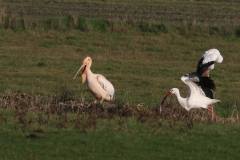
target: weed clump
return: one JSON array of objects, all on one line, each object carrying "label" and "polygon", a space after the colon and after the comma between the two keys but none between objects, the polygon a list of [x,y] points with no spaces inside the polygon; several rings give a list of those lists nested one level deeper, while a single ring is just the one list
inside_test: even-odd
[{"label": "weed clump", "polygon": [[[189,112],[183,108],[178,106],[175,101],[166,101],[163,105],[157,104],[153,107],[138,105],[132,105],[121,103],[116,104],[108,103],[101,105],[75,98],[74,97],[72,92],[63,87],[61,94],[50,101],[44,100],[43,97],[35,95],[29,95],[22,93],[14,93],[8,92],[0,97],[2,107],[0,115],[0,125],[14,124],[16,130],[21,130],[25,132],[30,129],[34,128],[33,133],[28,135],[27,138],[31,139],[42,138],[37,135],[46,133],[42,128],[51,127],[58,129],[67,129],[72,128],[79,131],[81,133],[86,133],[90,130],[96,130],[103,129],[107,132],[114,131],[121,131],[132,132],[132,126],[133,122],[140,126],[145,127],[150,130],[155,134],[158,134],[160,128],[164,128],[170,130],[179,130],[179,134],[183,134],[194,128],[194,123],[205,122],[212,123],[211,114],[208,110],[200,109],[192,110]],[[221,118],[216,115],[216,122],[221,123],[240,123],[238,115],[235,118],[231,116],[230,118]],[[101,126],[107,122],[115,125],[105,126]],[[8,110],[12,113],[8,116],[4,115]],[[72,96],[68,97],[70,93]],[[13,118],[14,123],[12,121]]]}]

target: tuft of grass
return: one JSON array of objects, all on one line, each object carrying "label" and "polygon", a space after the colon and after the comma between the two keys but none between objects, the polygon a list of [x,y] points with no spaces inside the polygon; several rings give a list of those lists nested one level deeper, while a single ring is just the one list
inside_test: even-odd
[{"label": "tuft of grass", "polygon": [[36,65],[39,67],[47,66],[45,62],[40,62]]},{"label": "tuft of grass", "polygon": [[238,37],[240,37],[240,27],[236,27],[235,31],[235,35]]}]

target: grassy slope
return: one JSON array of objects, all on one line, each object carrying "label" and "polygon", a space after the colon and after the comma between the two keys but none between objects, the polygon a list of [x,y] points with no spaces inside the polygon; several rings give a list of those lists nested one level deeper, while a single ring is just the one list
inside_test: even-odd
[{"label": "grassy slope", "polygon": [[219,49],[224,58],[223,64],[216,64],[214,70],[210,72],[211,78],[215,81],[217,89],[214,93],[215,98],[222,101],[216,109],[223,113],[225,109],[232,109],[239,106],[239,96],[238,91],[239,85],[239,71],[237,65],[239,61],[239,49],[238,40],[225,39],[220,37],[188,37],[164,35],[157,36],[151,35],[142,35],[138,33],[85,33],[74,30],[64,32],[54,31],[38,32],[40,31],[28,31],[19,33],[15,33],[11,31],[1,30],[0,35],[1,46],[0,57],[1,70],[0,89],[2,93],[8,90],[15,92],[24,92],[52,96],[59,94],[62,88],[75,92],[77,97],[91,98],[93,101],[93,97],[89,92],[86,85],[81,85],[81,80],[79,75],[75,81],[71,80],[81,65],[83,60],[87,55],[93,58],[93,64],[91,70],[95,73],[103,74],[112,82],[116,90],[116,97],[117,101],[129,102],[131,104],[143,103],[149,105],[160,102],[162,97],[174,87],[179,88],[183,97],[187,96],[188,89],[180,80],[181,76],[196,70],[197,63],[203,53],[210,48],[215,48]]}]

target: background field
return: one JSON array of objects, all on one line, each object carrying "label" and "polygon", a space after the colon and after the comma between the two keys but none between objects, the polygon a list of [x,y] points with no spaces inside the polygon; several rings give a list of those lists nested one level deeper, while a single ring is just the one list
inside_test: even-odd
[{"label": "background field", "polygon": [[[239,64],[240,58],[239,53],[240,29],[238,20],[240,15],[238,9],[240,4],[236,1],[146,1],[96,1],[92,0],[84,1],[65,0],[53,1],[42,0],[36,1],[14,0],[10,1],[1,1],[0,32],[0,81],[1,105],[0,116],[1,150],[0,155],[1,159],[33,159],[109,159],[113,158],[126,159],[154,159],[158,158],[177,159],[239,159],[238,143],[239,139],[239,86]],[[182,97],[186,97],[188,93],[186,85],[180,80],[181,76],[195,71],[198,61],[203,53],[210,48],[217,48],[224,57],[223,64],[215,64],[215,69],[209,73],[217,86],[213,97],[222,101],[214,106],[216,117],[216,123],[211,123],[211,115],[205,110],[193,110],[187,113],[178,103],[175,96],[170,96],[162,107],[162,112],[158,111],[163,96],[173,88],[179,88]],[[81,85],[80,74],[73,82],[72,79],[87,55],[93,59],[91,70],[95,73],[103,74],[114,86],[116,91],[116,102],[112,103],[105,102],[104,106],[92,105],[94,98],[85,85]],[[67,113],[56,110],[65,105],[67,106]],[[88,106],[94,110],[85,110]],[[80,110],[77,115],[76,109]],[[71,110],[72,105],[75,110]]]},{"label": "background field", "polygon": [[[203,53],[210,48],[218,48],[224,57],[224,62],[216,65],[215,69],[211,73],[211,77],[215,81],[217,90],[214,93],[214,97],[223,101],[215,106],[217,114],[223,114],[222,109],[232,109],[239,105],[238,91],[239,83],[238,65],[239,59],[239,43],[236,39],[230,41],[220,37],[189,37],[165,35],[156,36],[152,35],[143,35],[136,33],[127,34],[121,33],[88,33],[75,30],[62,32],[54,31],[28,31],[17,33],[11,31],[1,30],[1,69],[2,74],[0,90],[3,93],[8,90],[16,92],[45,95],[49,98],[56,95],[60,95],[62,91],[68,91],[72,96],[76,97],[94,100],[94,98],[88,90],[85,84],[81,86],[81,80],[79,75],[75,81],[71,80],[81,65],[84,58],[88,56],[92,57],[93,63],[91,70],[95,73],[100,73],[107,77],[112,83],[116,90],[116,101],[133,104],[138,104],[155,105],[161,101],[162,97],[174,87],[179,88],[182,96],[186,97],[188,92],[187,88],[180,79],[181,76],[196,70],[197,63]],[[217,113],[219,108],[222,113]]]},{"label": "background field", "polygon": [[10,0],[3,0],[2,4],[7,8],[7,14],[11,13],[20,15],[21,16],[33,16],[36,18],[63,17],[72,14],[79,16],[91,18],[118,19],[131,19],[136,20],[159,21],[164,21],[173,23],[180,22],[184,20],[194,21],[204,23],[230,24],[239,24],[239,17],[240,19],[239,9],[240,5],[238,1],[230,0],[226,1],[218,0],[200,0],[202,1],[194,0],[150,0],[146,1],[138,0],[123,0],[125,1],[117,0]]}]

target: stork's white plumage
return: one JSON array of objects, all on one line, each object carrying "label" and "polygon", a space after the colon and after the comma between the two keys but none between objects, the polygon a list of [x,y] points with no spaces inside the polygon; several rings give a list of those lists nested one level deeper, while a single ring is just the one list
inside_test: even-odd
[{"label": "stork's white plumage", "polygon": [[84,60],[82,65],[73,78],[73,81],[83,67],[82,78],[82,85],[85,81],[86,79],[87,86],[90,91],[95,97],[96,98],[94,102],[95,104],[99,98],[100,100],[101,98],[101,104],[102,104],[104,99],[110,101],[114,101],[115,99],[115,90],[113,86],[103,75],[99,74],[93,74],[90,68],[92,64],[92,60],[90,57],[86,57]]},{"label": "stork's white plumage", "polygon": [[198,66],[205,65],[205,64],[213,62],[214,63],[210,66],[208,68],[206,71],[206,76],[209,77],[209,71],[214,69],[214,64],[215,62],[220,63],[222,63],[223,59],[222,55],[220,54],[219,50],[215,49],[211,49],[207,51],[202,55],[202,56],[198,63]]},{"label": "stork's white plumage", "polygon": [[189,80],[185,80],[185,84],[187,85],[188,89],[188,97],[186,98],[182,98],[180,94],[179,89],[175,88],[172,88],[169,93],[164,96],[163,101],[167,98],[166,97],[172,94],[174,94],[176,95],[178,100],[182,107],[189,111],[194,108],[204,108],[209,110],[212,114],[212,119],[214,122],[214,116],[213,107],[209,105],[211,105],[215,103],[220,102],[220,100],[214,99],[207,97],[205,91],[199,86],[195,83],[188,79]]}]

